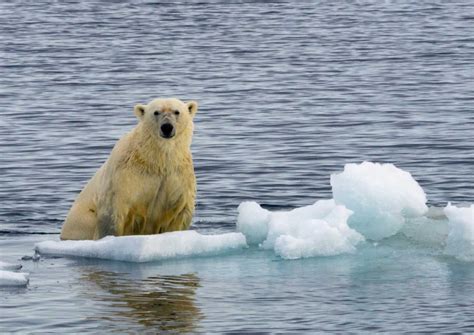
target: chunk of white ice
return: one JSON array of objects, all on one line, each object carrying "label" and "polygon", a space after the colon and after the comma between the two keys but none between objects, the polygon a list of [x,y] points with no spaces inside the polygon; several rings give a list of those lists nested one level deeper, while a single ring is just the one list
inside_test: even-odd
[{"label": "chunk of white ice", "polygon": [[26,273],[19,273],[10,271],[0,270],[0,286],[26,286],[28,283],[29,279],[29,275]]},{"label": "chunk of white ice", "polygon": [[263,208],[256,202],[247,201],[241,203],[238,208],[237,226],[237,230],[245,235],[248,244],[258,244],[264,241],[268,234],[268,228],[271,218],[271,212]]},{"label": "chunk of white ice", "polygon": [[333,197],[337,204],[342,204],[355,213],[350,217],[348,222],[350,227],[356,230],[367,238],[373,240],[379,240],[396,234],[403,226],[406,218],[413,218],[422,216],[427,210],[425,192],[409,173],[396,167],[392,164],[383,164],[368,162],[364,162],[360,164],[346,164],[342,173],[331,174],[331,181]]},{"label": "chunk of white ice", "polygon": [[449,232],[446,243],[445,254],[453,256],[462,261],[474,261],[474,203],[470,207],[460,208],[452,205],[448,203],[444,210],[444,212],[448,218]]},{"label": "chunk of white ice", "polygon": [[365,239],[360,234],[348,227],[347,220],[352,213],[343,206],[335,204],[334,200],[320,200],[314,204],[289,211],[271,212],[262,208],[256,202],[242,202],[238,208],[237,229],[245,235],[249,244],[259,244],[262,248],[274,250],[276,254],[286,259],[293,259],[320,256],[327,256],[353,252],[357,244]]},{"label": "chunk of white ice", "polygon": [[82,241],[46,241],[35,244],[35,250],[42,254],[85,257],[135,262],[146,262],[191,256],[213,255],[222,254],[230,251],[247,247],[246,241],[244,235],[240,233],[229,233],[217,235],[204,235],[200,234],[195,231],[179,231],[153,235],[142,235],[117,237],[109,236],[97,241],[88,240]]},{"label": "chunk of white ice", "polygon": [[20,264],[16,264],[0,261],[0,270],[18,270],[22,268],[22,265]]}]

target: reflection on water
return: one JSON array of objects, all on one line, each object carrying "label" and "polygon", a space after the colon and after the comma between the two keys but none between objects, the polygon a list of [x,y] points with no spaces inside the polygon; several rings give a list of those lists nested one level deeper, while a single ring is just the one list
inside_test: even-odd
[{"label": "reflection on water", "polygon": [[196,289],[199,285],[199,278],[194,274],[155,276],[142,279],[129,278],[128,274],[104,271],[94,271],[83,274],[82,279],[92,282],[105,292],[86,292],[94,300],[107,303],[110,307],[104,315],[93,316],[89,319],[95,321],[99,319],[114,320],[125,318],[139,323],[148,328],[153,327],[158,331],[191,332],[195,329],[197,322],[203,317],[195,302]]}]

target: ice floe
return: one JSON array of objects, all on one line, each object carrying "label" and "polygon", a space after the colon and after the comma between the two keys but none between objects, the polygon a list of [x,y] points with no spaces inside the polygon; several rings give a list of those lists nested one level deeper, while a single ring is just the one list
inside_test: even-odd
[{"label": "ice floe", "polygon": [[9,286],[26,286],[28,283],[29,279],[29,275],[26,273],[13,272],[13,271],[0,270],[0,287]]},{"label": "ice floe", "polygon": [[318,256],[327,256],[353,252],[357,244],[364,240],[363,236],[347,226],[347,219],[352,213],[343,206],[337,205],[333,200],[319,200],[315,204],[288,211],[271,212],[262,208],[256,202],[243,202],[238,209],[237,229],[245,235],[249,244],[258,244],[265,249],[273,249],[276,254],[286,259],[293,259]]},{"label": "ice floe", "polygon": [[0,261],[0,270],[18,270],[22,268],[22,265],[20,264],[7,263],[7,262]]},{"label": "ice floe", "polygon": [[449,205],[444,209],[435,207],[428,209],[426,195],[421,187],[409,173],[391,164],[383,164],[368,162],[357,164],[346,164],[342,172],[331,175],[333,199],[317,201],[314,205],[294,209],[290,211],[281,211],[273,212],[263,209],[257,202],[242,202],[238,208],[237,229],[245,235],[248,244],[258,244],[261,248],[274,250],[277,255],[289,259],[317,256],[334,255],[342,253],[353,252],[358,244],[365,239],[372,240],[380,240],[400,233],[417,243],[428,244],[444,250],[446,254],[451,255],[463,260],[474,260],[474,205],[468,208],[459,208]]},{"label": "ice floe", "polygon": [[206,235],[200,234],[195,231],[179,231],[154,235],[128,236],[117,237],[109,236],[97,241],[48,241],[37,243],[34,249],[41,254],[84,257],[136,262],[148,262],[174,258],[195,256],[223,254],[237,249],[241,249],[247,247],[246,241],[244,235],[240,233],[231,233],[212,235]]},{"label": "ice floe", "polygon": [[0,261],[0,287],[11,286],[27,286],[29,279],[29,274],[26,273],[14,272],[15,270],[19,270],[22,268],[22,264],[17,264]]},{"label": "ice floe", "polygon": [[343,172],[332,174],[330,180],[332,188],[333,197],[337,204],[341,204],[353,211],[353,215],[349,218],[348,224],[368,239],[379,240],[394,235],[400,231],[404,224],[406,219],[420,217],[427,211],[425,192],[413,178],[410,173],[400,169],[392,164],[383,164],[368,162],[364,162],[360,164],[346,164]]}]

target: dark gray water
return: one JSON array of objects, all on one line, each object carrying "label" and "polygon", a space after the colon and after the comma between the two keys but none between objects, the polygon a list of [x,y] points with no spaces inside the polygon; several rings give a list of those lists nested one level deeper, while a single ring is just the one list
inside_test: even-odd
[{"label": "dark gray water", "polygon": [[[455,204],[474,202],[474,4],[468,0],[454,2],[394,0],[390,1],[294,2],[165,2],[1,2],[0,15],[0,252],[6,261],[31,253],[34,241],[56,238],[57,234],[74,197],[108,155],[116,140],[134,126],[133,105],[159,97],[175,96],[200,102],[192,147],[198,184],[195,229],[214,232],[234,230],[236,209],[242,200],[256,200],[268,208],[289,208],[332,197],[328,176],[350,162],[373,161],[393,163],[411,173],[427,193],[430,205],[444,206],[449,200]],[[26,290],[1,292],[1,330],[38,331],[122,330],[153,331],[331,331],[474,330],[474,266],[390,245],[383,253],[285,262],[255,250],[234,256],[143,265],[127,265],[59,259],[23,264],[31,273],[31,284]]]}]

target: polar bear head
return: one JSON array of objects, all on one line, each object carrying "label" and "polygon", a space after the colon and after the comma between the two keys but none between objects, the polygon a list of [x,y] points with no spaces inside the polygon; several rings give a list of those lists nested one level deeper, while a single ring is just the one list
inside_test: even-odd
[{"label": "polar bear head", "polygon": [[176,98],[163,98],[153,100],[146,105],[142,104],[137,104],[134,109],[135,114],[144,128],[152,134],[156,136],[161,140],[176,140],[185,137],[191,139],[193,130],[193,118],[197,111],[197,102],[191,101],[186,103]]}]

